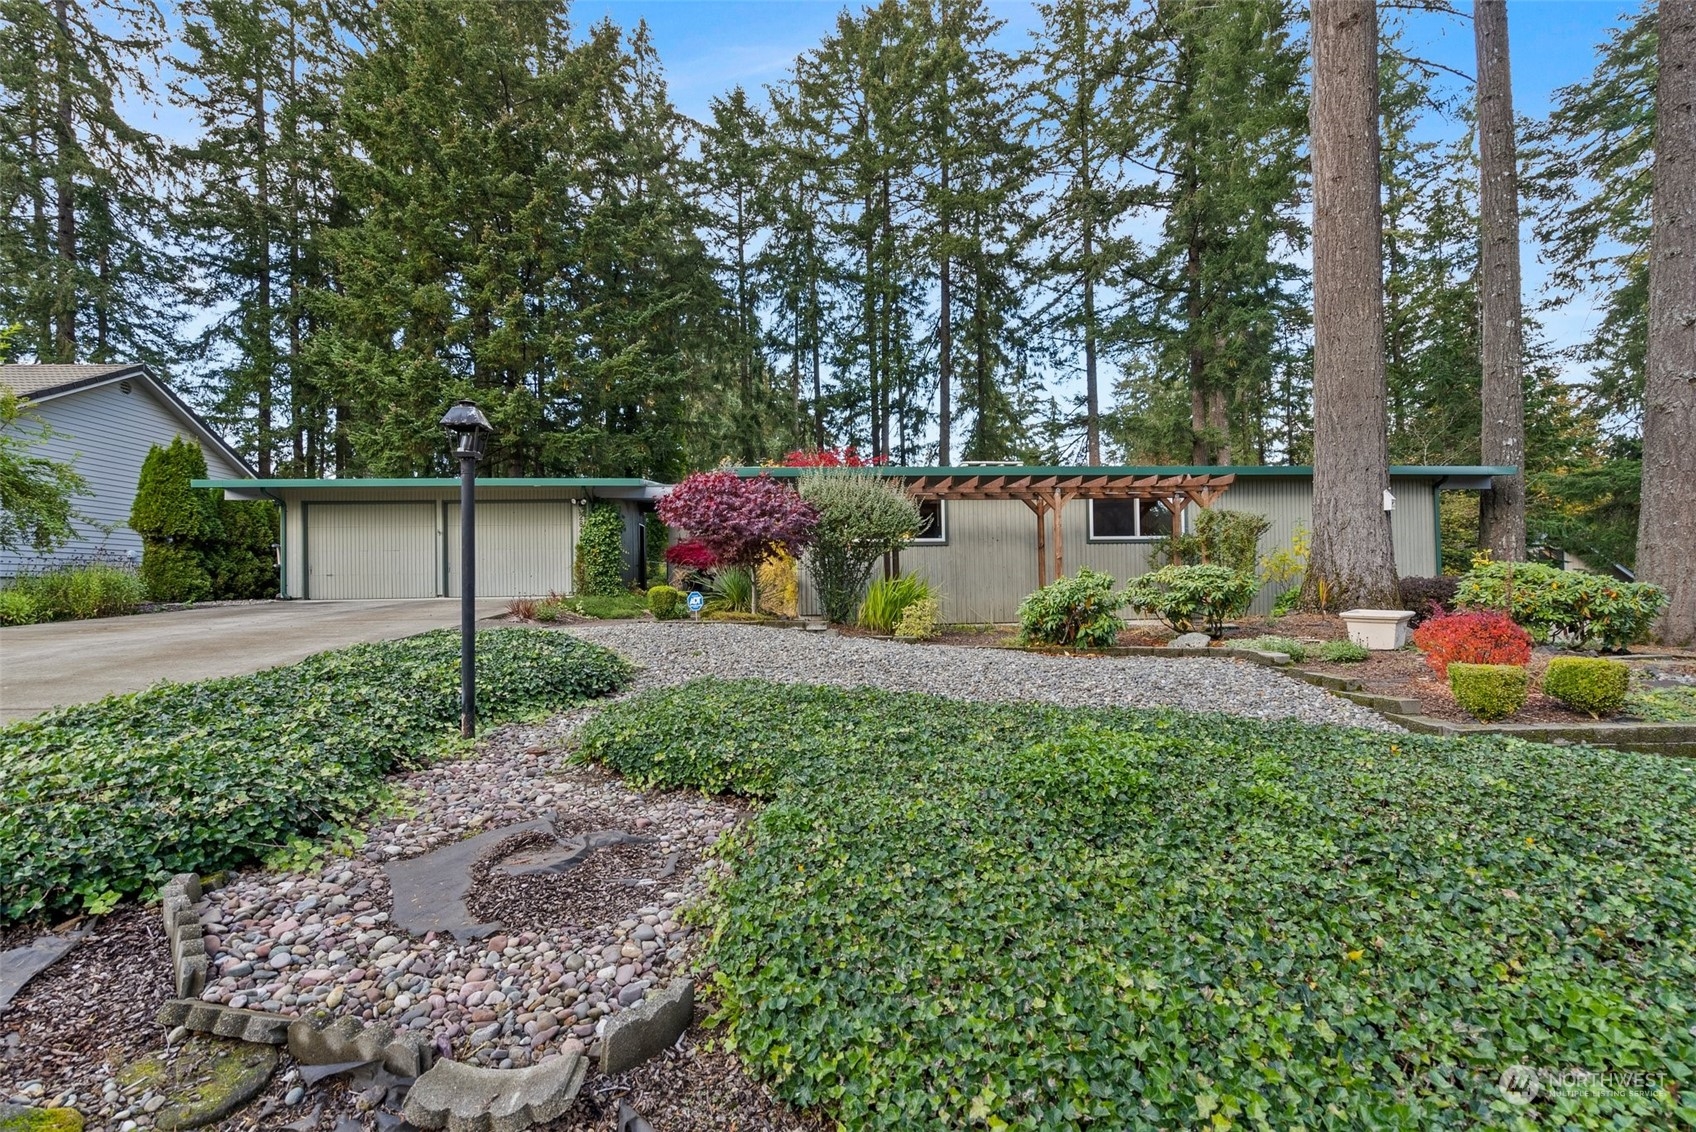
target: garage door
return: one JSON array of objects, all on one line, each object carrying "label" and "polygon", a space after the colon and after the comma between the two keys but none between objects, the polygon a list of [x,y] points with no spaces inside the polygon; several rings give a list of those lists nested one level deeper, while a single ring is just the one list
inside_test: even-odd
[{"label": "garage door", "polygon": [[[572,529],[574,505],[567,501],[526,501],[518,502],[479,502],[476,508],[477,594],[482,597],[544,596],[550,592],[569,593],[572,589]],[[460,596],[460,520],[458,503],[450,503],[446,510],[448,596]]]},{"label": "garage door", "polygon": [[439,559],[436,538],[436,504],[432,502],[400,503],[315,503],[305,507],[308,599],[354,599],[438,597]]}]

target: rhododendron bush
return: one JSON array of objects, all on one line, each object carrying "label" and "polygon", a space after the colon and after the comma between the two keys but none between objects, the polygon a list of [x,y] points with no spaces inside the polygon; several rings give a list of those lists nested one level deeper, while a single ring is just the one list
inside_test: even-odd
[{"label": "rhododendron bush", "polygon": [[[817,522],[817,513],[795,490],[765,474],[745,478],[728,469],[692,474],[660,500],[657,509],[665,524],[688,531],[690,542],[710,556],[713,565],[733,567],[754,573],[761,562],[786,554],[798,557],[807,547]],[[699,549],[687,552],[699,561]]]}]

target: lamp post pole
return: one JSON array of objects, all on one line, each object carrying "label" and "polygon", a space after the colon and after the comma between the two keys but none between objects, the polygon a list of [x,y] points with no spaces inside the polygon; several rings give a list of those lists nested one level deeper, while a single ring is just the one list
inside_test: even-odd
[{"label": "lamp post pole", "polygon": [[461,650],[460,667],[461,689],[461,733],[463,738],[473,738],[476,733],[475,666],[475,481],[478,461],[476,457],[462,454],[460,460],[461,543],[462,547],[461,580]]},{"label": "lamp post pole", "polygon": [[475,673],[475,483],[478,462],[484,454],[487,437],[492,430],[486,418],[472,401],[460,400],[453,405],[440,423],[456,441],[456,453],[460,463],[461,540],[462,547],[461,577],[461,733],[463,738],[473,738],[476,732]]}]

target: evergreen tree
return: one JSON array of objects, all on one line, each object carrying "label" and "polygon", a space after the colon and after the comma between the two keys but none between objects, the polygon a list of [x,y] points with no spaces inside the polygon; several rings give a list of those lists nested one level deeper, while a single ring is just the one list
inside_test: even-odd
[{"label": "evergreen tree", "polygon": [[1130,384],[1141,385],[1139,410],[1116,415],[1125,436],[1171,436],[1162,447],[1173,461],[1198,465],[1263,459],[1262,417],[1273,390],[1285,328],[1305,322],[1305,274],[1289,262],[1308,240],[1299,207],[1307,108],[1302,85],[1305,51],[1291,33],[1296,14],[1285,4],[1237,0],[1215,5],[1163,3],[1148,9],[1134,28],[1136,88],[1126,96],[1129,120],[1142,145],[1136,161],[1155,176],[1136,193],[1140,206],[1157,208],[1164,217],[1161,238],[1145,256],[1127,257],[1120,269],[1129,277],[1129,308],[1114,329],[1123,346],[1147,355],[1129,366]]},{"label": "evergreen tree", "polygon": [[129,123],[118,109],[127,96],[148,94],[143,63],[161,45],[164,22],[149,0],[134,4],[76,0],[0,0],[0,251],[0,324],[20,323],[24,329],[16,345],[19,355],[41,362],[146,362],[162,373],[173,356],[177,314],[173,293],[174,275],[160,251],[162,209],[157,198],[158,140]]},{"label": "evergreen tree", "polygon": [[1098,355],[1105,327],[1112,317],[1105,285],[1112,267],[1124,255],[1121,226],[1130,202],[1124,165],[1134,146],[1123,110],[1127,84],[1129,6],[1126,0],[1053,0],[1037,5],[1044,23],[1030,62],[1038,74],[1031,92],[1031,109],[1039,119],[1039,170],[1056,185],[1039,224],[1044,237],[1043,271],[1052,297],[1041,311],[1050,337],[1063,357],[1074,342],[1081,351],[1085,389],[1083,420],[1085,459],[1090,465],[1101,463]]}]

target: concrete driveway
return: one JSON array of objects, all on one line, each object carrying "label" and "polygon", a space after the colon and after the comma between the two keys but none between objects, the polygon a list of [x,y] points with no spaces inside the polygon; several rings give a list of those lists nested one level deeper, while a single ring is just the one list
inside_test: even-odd
[{"label": "concrete driveway", "polygon": [[[295,662],[313,653],[358,642],[393,639],[459,623],[458,599],[289,602],[204,607],[173,612],[0,628],[0,722],[10,722],[37,714],[51,707],[94,700],[113,693],[136,691],[162,680],[184,681],[248,673]],[[505,612],[505,602],[479,602],[476,614],[482,621]]]}]

